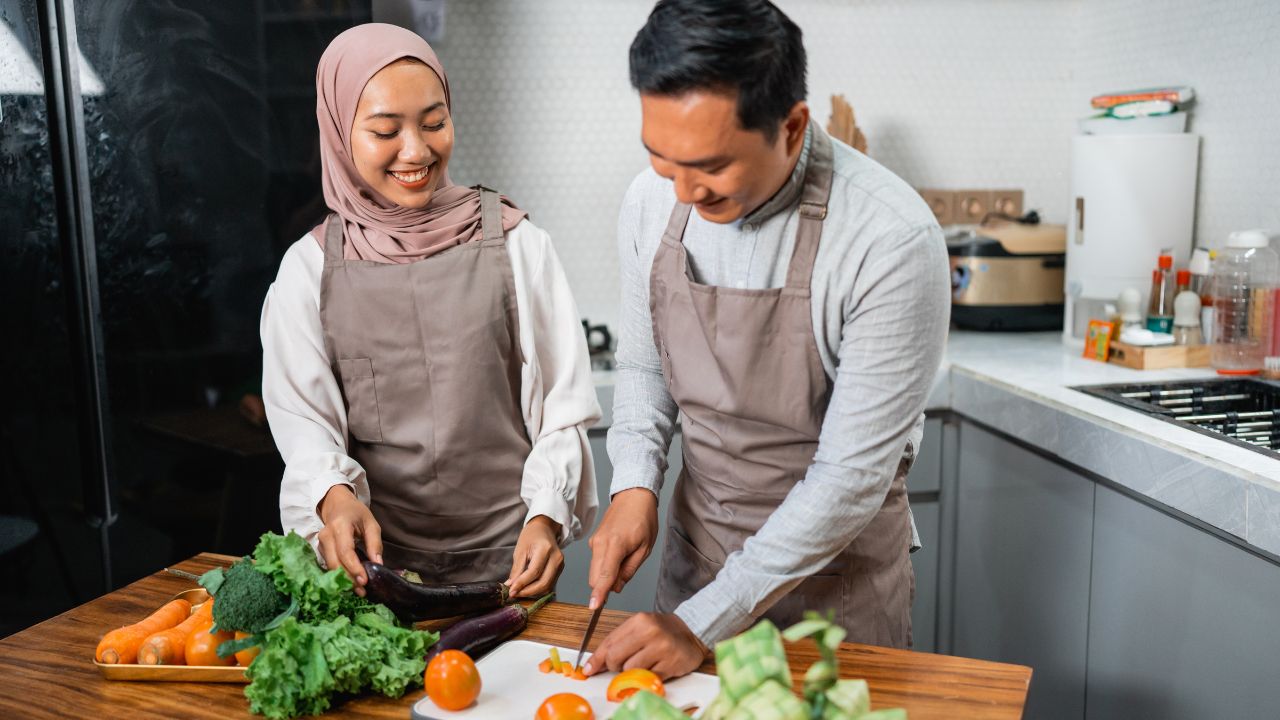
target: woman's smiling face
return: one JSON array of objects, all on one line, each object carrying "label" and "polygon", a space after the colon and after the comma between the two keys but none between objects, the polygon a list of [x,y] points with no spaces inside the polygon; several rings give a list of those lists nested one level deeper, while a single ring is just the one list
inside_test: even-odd
[{"label": "woman's smiling face", "polygon": [[427,206],[444,175],[454,142],[453,128],[441,80],[429,67],[416,61],[402,59],[388,65],[372,77],[364,88],[357,107],[351,135],[352,160],[362,179],[385,199],[403,207],[419,209]]}]

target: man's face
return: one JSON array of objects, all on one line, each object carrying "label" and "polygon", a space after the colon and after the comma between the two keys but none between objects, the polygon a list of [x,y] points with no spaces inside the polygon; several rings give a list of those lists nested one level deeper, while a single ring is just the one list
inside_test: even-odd
[{"label": "man's face", "polygon": [[780,126],[774,140],[770,142],[762,131],[742,129],[737,114],[737,93],[696,90],[675,96],[641,94],[642,118],[642,140],[650,155],[651,164],[658,174],[673,181],[677,200],[691,204],[704,219],[716,223],[730,223],[742,218],[763,204],[783,185],[793,169],[808,117],[807,108],[802,102]]}]

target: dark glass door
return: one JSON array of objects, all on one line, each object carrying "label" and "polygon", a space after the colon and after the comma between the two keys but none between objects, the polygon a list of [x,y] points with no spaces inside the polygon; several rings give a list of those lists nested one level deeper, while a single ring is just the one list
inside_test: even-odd
[{"label": "dark glass door", "polygon": [[[247,554],[262,531],[279,529],[278,493],[282,464],[261,416],[258,323],[262,301],[285,249],[323,218],[315,119],[314,71],[320,54],[335,34],[370,17],[370,2],[139,0],[105,3],[80,0],[73,4],[83,103],[83,118],[107,395],[111,490],[117,515],[107,534],[111,585],[118,586],[201,551]],[[5,483],[0,517],[51,518],[19,552],[45,597],[32,600],[40,609],[3,608],[6,633],[107,590],[92,541],[99,530],[85,521],[79,471],[83,451],[75,446],[77,416],[66,308],[68,297],[60,271],[55,203],[50,185],[49,123],[41,94],[10,92],[0,83],[0,219],[4,235],[4,337],[22,339],[4,363],[12,394],[3,411]],[[17,41],[0,43],[0,78],[6,78],[13,46],[32,56],[38,74],[44,29],[31,0],[0,0],[0,17]],[[68,572],[53,571],[60,546]]]}]

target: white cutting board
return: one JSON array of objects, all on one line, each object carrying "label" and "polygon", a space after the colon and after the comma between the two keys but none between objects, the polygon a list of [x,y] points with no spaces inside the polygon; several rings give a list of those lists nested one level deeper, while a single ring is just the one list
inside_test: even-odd
[{"label": "white cutting board", "polygon": [[[425,695],[412,706],[411,717],[416,720],[532,720],[538,708],[546,698],[556,693],[567,692],[579,695],[591,704],[597,720],[607,720],[620,705],[606,701],[607,686],[617,673],[605,672],[581,681],[550,673],[541,673],[537,666],[544,659],[548,658],[551,645],[531,641],[513,640],[502,645],[476,663],[481,676],[481,693],[475,704],[466,709],[454,712],[441,710]],[[707,707],[719,692],[719,679],[700,672],[665,683],[667,699],[678,708],[693,702],[701,709]],[[559,647],[561,659],[573,663],[577,653],[576,649]]]}]

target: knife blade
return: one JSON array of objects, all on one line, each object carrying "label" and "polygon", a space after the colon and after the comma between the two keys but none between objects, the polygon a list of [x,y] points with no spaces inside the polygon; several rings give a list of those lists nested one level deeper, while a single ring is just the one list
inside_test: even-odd
[{"label": "knife blade", "polygon": [[575,672],[581,667],[582,657],[588,645],[590,639],[595,629],[599,618],[604,607],[603,601],[592,613],[586,630],[583,637],[574,666]]}]

